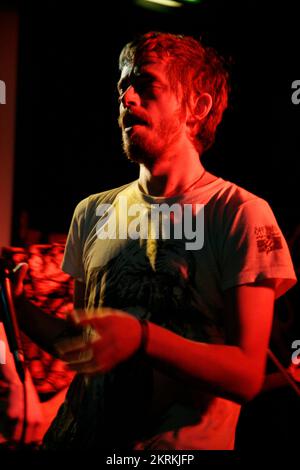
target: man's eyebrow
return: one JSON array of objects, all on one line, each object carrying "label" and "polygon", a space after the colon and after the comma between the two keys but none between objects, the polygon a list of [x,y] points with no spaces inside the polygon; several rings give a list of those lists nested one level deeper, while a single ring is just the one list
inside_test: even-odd
[{"label": "man's eyebrow", "polygon": [[140,70],[138,74],[135,74],[135,75],[144,77],[144,75],[147,79],[147,77],[157,79],[159,80],[160,78],[159,74],[157,73],[155,69],[153,70],[152,68],[151,70],[147,69],[147,64],[145,64]]},{"label": "man's eyebrow", "polygon": [[[159,76],[155,71],[142,69],[137,73],[133,73],[120,79],[117,84],[117,88],[120,93],[124,86],[124,84],[129,84],[131,81],[131,77],[132,75],[135,79],[137,77],[142,78],[146,78],[160,80]],[[146,63],[145,66],[146,68]]]}]

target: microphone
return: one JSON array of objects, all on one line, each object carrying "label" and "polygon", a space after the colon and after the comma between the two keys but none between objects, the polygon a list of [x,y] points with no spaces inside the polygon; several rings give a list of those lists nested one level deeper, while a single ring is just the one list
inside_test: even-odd
[{"label": "microphone", "polygon": [[12,354],[17,372],[21,382],[24,384],[25,380],[25,366],[23,348],[21,340],[20,333],[13,298],[11,278],[12,276],[12,272],[7,265],[7,261],[0,257],[0,294],[2,306],[0,319],[3,323],[7,338],[9,348]]}]

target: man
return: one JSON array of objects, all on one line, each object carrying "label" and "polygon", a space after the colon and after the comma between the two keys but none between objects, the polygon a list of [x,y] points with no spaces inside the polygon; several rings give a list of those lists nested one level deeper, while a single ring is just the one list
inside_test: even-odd
[{"label": "man", "polygon": [[288,248],[271,210],[265,201],[241,188],[206,171],[199,158],[214,141],[216,129],[227,105],[228,77],[221,58],[212,50],[191,37],[151,32],[126,45],[120,56],[121,77],[118,85],[120,108],[119,122],[126,156],[141,166],[138,181],[83,199],[75,209],[66,246],[62,269],[75,278],[74,312],[70,316],[76,328],[83,328],[83,334],[71,334],[60,321],[53,325],[48,322],[47,334],[38,314],[30,312],[36,322],[27,323],[31,314],[25,312],[21,320],[24,329],[48,349],[52,347],[78,373],[70,387],[66,400],[44,439],[46,449],[70,448],[185,449],[226,450],[234,448],[235,431],[241,404],[255,396],[262,386],[272,319],[274,301],[296,282]]}]

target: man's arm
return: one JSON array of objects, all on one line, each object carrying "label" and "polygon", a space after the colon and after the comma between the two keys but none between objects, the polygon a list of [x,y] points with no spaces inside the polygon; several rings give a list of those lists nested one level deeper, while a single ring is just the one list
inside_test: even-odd
[{"label": "man's arm", "polygon": [[[186,339],[168,330],[150,322],[146,353],[155,367],[170,375],[193,385],[203,387],[217,395],[240,402],[244,402],[254,397],[260,390],[263,384],[267,351],[272,322],[274,301],[274,283],[271,279],[252,285],[243,285],[228,290],[225,295],[226,344],[208,344]],[[117,310],[103,309],[99,312],[76,311],[73,316],[74,321],[82,326],[90,323],[100,336],[91,343],[74,342],[67,339],[61,342],[58,350],[62,358],[68,361],[73,369],[80,373],[99,373],[108,371],[134,354],[140,346],[141,330],[139,323],[133,316]],[[87,353],[82,355],[83,350]]]},{"label": "man's arm", "polygon": [[201,385],[218,395],[240,402],[244,402],[253,398],[260,390],[264,381],[267,352],[273,316],[274,298],[273,280],[266,280],[253,285],[242,285],[228,290],[225,295],[226,344],[209,344],[190,341],[171,333],[166,334],[164,329],[151,323],[147,353],[149,357],[153,359],[158,367],[163,366],[164,370],[180,378],[192,383]]}]

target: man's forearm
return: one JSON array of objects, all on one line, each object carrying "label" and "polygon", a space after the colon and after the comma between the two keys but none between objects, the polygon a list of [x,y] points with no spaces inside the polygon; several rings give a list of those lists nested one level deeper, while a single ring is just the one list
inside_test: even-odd
[{"label": "man's forearm", "polygon": [[55,342],[60,338],[67,336],[71,336],[77,333],[78,335],[78,328],[73,326],[65,320],[60,318],[54,317],[45,313],[42,309],[36,306],[26,299],[26,298],[22,296],[15,299],[16,315],[17,313],[18,322],[21,329],[30,339],[47,352],[56,356],[57,354],[53,347]]},{"label": "man's forearm", "polygon": [[232,346],[220,344],[209,344],[188,340],[153,323],[149,323],[149,337],[146,351],[149,358],[153,361],[153,365],[167,374],[191,384],[191,385],[203,387],[216,394],[239,402],[244,402],[253,397],[259,390],[260,377],[262,376],[261,371],[255,370],[255,366],[251,363],[242,350],[237,346]]}]

